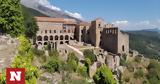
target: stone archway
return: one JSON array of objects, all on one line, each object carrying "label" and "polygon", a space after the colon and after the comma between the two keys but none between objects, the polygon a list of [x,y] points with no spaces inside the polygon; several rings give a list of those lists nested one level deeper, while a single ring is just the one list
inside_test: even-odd
[{"label": "stone archway", "polygon": [[48,36],[44,36],[44,41],[48,41]]},{"label": "stone archway", "polygon": [[65,35],[65,40],[69,40],[69,36],[67,35]]},{"label": "stone archway", "polygon": [[64,39],[62,34],[60,37],[60,40],[63,40]]},{"label": "stone archway", "polygon": [[53,40],[53,36],[50,36],[50,40]]},{"label": "stone archway", "polygon": [[56,40],[60,39],[59,38],[56,34],[55,39]]},{"label": "stone archway", "polygon": [[37,41],[42,41],[42,36],[37,36]]},{"label": "stone archway", "polygon": [[38,42],[38,46],[41,45],[43,44],[40,42]]},{"label": "stone archway", "polygon": [[64,44],[63,41],[60,41],[60,44]]},{"label": "stone archway", "polygon": [[48,45],[48,43],[46,42],[44,42],[44,45]]}]

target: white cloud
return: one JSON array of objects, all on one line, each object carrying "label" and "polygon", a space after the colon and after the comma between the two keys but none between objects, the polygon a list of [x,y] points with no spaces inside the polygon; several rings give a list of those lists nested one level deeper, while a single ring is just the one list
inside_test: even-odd
[{"label": "white cloud", "polygon": [[141,21],[138,23],[136,24],[143,25],[150,25],[150,21],[146,20],[147,21]]},{"label": "white cloud", "polygon": [[144,21],[132,22],[125,20],[121,20],[123,21],[114,21],[113,23],[114,25],[119,27],[120,29],[125,30],[135,30],[148,29],[160,27],[160,23],[153,21],[146,20]]},{"label": "white cloud", "polygon": [[118,21],[112,22],[115,24],[128,24],[128,21],[126,20],[120,20],[122,21]]},{"label": "white cloud", "polygon": [[61,11],[62,10],[58,7],[53,5],[47,0],[39,0],[39,2],[38,3],[45,6],[46,7],[50,8],[57,11]]},{"label": "white cloud", "polygon": [[115,21],[111,23],[120,28],[121,28],[125,29],[125,27],[126,29],[129,24],[129,21],[125,20],[117,20],[119,21]]},{"label": "white cloud", "polygon": [[76,12],[74,13],[70,12],[66,10],[65,9],[65,13],[66,13],[71,16],[79,19],[83,19],[82,15]]}]

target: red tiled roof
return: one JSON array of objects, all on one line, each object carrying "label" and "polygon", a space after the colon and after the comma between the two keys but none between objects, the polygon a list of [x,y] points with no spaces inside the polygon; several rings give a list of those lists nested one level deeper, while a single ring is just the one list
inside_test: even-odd
[{"label": "red tiled roof", "polygon": [[59,22],[69,24],[75,24],[77,22],[73,19],[68,19],[62,18],[58,18],[44,17],[35,17],[35,19],[39,22]]},{"label": "red tiled roof", "polygon": [[80,22],[79,25],[82,26],[90,26],[91,24],[87,22]]}]

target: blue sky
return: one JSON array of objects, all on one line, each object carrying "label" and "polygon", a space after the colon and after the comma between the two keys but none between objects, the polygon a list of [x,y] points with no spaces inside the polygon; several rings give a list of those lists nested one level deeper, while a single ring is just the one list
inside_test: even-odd
[{"label": "blue sky", "polygon": [[83,18],[84,19],[88,21],[96,18],[99,17],[103,18],[106,22],[114,23],[117,26],[119,26],[127,30],[141,29],[145,29],[157,27],[160,27],[160,0],[49,0],[50,3],[55,6],[60,8],[60,9],[69,11],[70,12],[74,12],[80,14]]}]

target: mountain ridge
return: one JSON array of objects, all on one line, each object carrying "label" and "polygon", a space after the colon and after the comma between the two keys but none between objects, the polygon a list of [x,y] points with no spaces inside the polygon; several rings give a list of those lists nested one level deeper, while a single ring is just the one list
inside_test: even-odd
[{"label": "mountain ridge", "polygon": [[60,9],[57,8],[57,9],[50,8],[46,6],[39,3],[38,0],[34,0],[30,2],[26,3],[22,2],[27,0],[22,0],[21,3],[23,5],[27,8],[32,9],[36,11],[38,11],[43,14],[50,17],[59,18],[65,18],[74,19],[78,22],[81,22],[82,20],[73,16],[72,16],[65,12],[60,10]]}]

